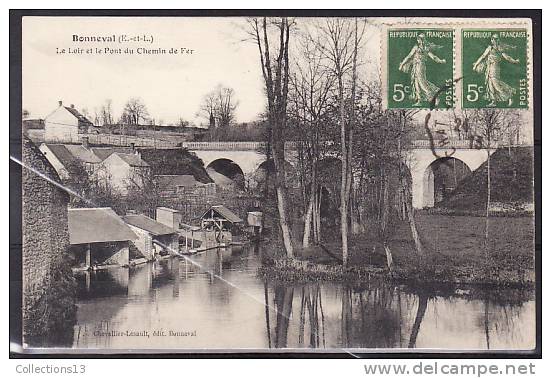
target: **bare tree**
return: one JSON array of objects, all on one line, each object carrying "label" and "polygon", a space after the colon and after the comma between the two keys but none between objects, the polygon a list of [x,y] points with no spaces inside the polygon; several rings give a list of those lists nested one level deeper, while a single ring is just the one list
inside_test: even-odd
[{"label": "bare tree", "polygon": [[512,128],[520,120],[517,112],[506,109],[485,108],[487,109],[477,109],[470,112],[469,117],[472,121],[473,132],[475,136],[476,143],[476,147],[485,149],[487,154],[487,160],[486,164],[487,174],[487,184],[486,188],[487,192],[486,205],[485,245],[486,249],[486,257],[489,258],[489,239],[491,192],[491,157],[492,151],[497,147],[498,141],[503,140],[506,130]]},{"label": "bare tree", "polygon": [[112,101],[111,99],[107,99],[101,107],[100,110],[99,116],[101,124],[106,127],[109,128],[114,124],[114,119],[112,107]]},{"label": "bare tree", "polygon": [[360,29],[356,19],[331,18],[323,21],[317,28],[319,37],[316,42],[328,62],[328,67],[334,76],[337,84],[337,91],[336,95],[338,106],[338,121],[340,129],[340,142],[341,148],[340,152],[342,161],[341,170],[340,213],[343,265],[346,266],[348,262],[348,239],[349,217],[349,206],[352,183],[352,148],[354,137],[354,133],[358,56],[358,49],[365,30],[365,22]]},{"label": "bare tree", "polygon": [[[324,144],[320,140],[321,129],[323,120],[330,108],[330,97],[334,80],[333,76],[329,74],[323,64],[323,55],[307,35],[299,41],[299,59],[295,64],[295,72],[290,79],[290,87],[289,112],[297,129],[296,137],[298,141],[299,168],[305,206],[304,219],[304,229],[302,245],[306,249],[310,244],[310,239],[312,232],[315,244],[320,242],[321,234],[320,225],[321,225],[319,208],[321,199],[318,180],[317,165],[323,153]],[[309,193],[305,193],[309,184]]]},{"label": "bare tree", "polygon": [[258,48],[261,67],[265,85],[268,106],[267,113],[271,154],[274,163],[275,183],[279,216],[279,224],[281,229],[283,241],[287,257],[294,258],[293,244],[289,218],[287,192],[285,180],[285,158],[284,154],[285,138],[285,130],[287,126],[287,108],[289,85],[289,48],[290,32],[292,21],[285,17],[274,19],[269,19],[265,17],[260,19],[254,18],[249,20],[250,34]]},{"label": "bare tree", "polygon": [[203,98],[198,115],[201,116],[209,122],[209,128],[213,129],[216,127],[227,128],[234,122],[236,109],[238,104],[235,97],[235,92],[233,88],[225,87],[219,84],[214,90],[206,94]]},{"label": "bare tree", "polygon": [[223,128],[227,128],[234,122],[235,116],[235,111],[238,104],[235,98],[235,92],[232,88],[224,87],[220,86],[218,89],[217,114],[219,122],[219,126]]},{"label": "bare tree", "polygon": [[149,115],[147,108],[145,104],[142,99],[137,97],[133,97],[128,100],[124,107],[123,112],[123,120],[127,123],[131,125],[139,125],[141,121],[145,121],[148,119]]},{"label": "bare tree", "polygon": [[201,104],[200,109],[197,115],[201,116],[206,119],[209,123],[209,129],[213,130],[216,126],[217,98],[215,91],[211,91],[204,96]]}]

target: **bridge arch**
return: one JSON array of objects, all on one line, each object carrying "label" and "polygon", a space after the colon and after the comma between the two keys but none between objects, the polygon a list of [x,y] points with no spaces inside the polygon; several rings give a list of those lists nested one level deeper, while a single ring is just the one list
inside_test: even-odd
[{"label": "bridge arch", "polygon": [[224,186],[231,186],[236,185],[240,188],[244,188],[245,176],[243,169],[233,160],[226,158],[220,158],[213,160],[205,167],[209,175],[217,185]]},{"label": "bridge arch", "polygon": [[[275,165],[273,159],[269,159],[261,162],[252,173],[249,178],[249,187],[254,188],[262,185],[266,183],[266,179],[272,174],[275,173]],[[294,165],[285,159],[285,174],[286,182],[288,186],[295,187],[298,182],[298,173]]]},{"label": "bridge arch", "polygon": [[423,203],[423,207],[431,207],[447,198],[459,184],[463,180],[472,174],[472,171],[466,162],[456,157],[442,157],[432,161],[426,168],[423,174],[423,191],[422,195]]}]

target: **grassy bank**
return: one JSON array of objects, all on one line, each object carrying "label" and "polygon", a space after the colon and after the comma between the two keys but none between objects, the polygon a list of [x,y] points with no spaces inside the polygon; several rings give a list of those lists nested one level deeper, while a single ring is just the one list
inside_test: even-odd
[{"label": "grassy bank", "polygon": [[298,251],[296,260],[285,259],[276,251],[267,257],[265,266],[259,272],[269,278],[287,281],[314,281],[318,280],[357,281],[369,280],[373,275],[384,275],[386,279],[403,282],[494,285],[499,286],[534,286],[534,234],[533,217],[498,217],[490,219],[490,229],[487,255],[484,246],[485,218],[478,217],[419,214],[417,218],[420,233],[423,237],[424,255],[417,255],[407,224],[403,223],[395,225],[395,231],[389,243],[394,258],[394,268],[392,272],[387,269],[384,251],[378,240],[369,232],[358,235],[351,240],[350,264],[348,268],[343,268],[340,259],[340,247],[337,242],[330,243]]}]

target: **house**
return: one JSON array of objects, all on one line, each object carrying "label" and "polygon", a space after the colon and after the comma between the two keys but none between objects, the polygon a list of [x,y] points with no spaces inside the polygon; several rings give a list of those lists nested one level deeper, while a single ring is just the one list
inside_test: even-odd
[{"label": "house", "polygon": [[60,100],[58,108],[48,115],[44,120],[44,124],[45,132],[44,137],[46,142],[78,142],[81,135],[90,132],[94,127],[93,123],[78,111],[72,104],[68,107],[64,106]]},{"label": "house", "polygon": [[229,209],[222,205],[213,205],[201,216],[201,228],[208,231],[214,231],[216,241],[220,243],[225,242],[232,242],[232,233],[239,232],[242,224],[243,220]]},{"label": "house", "polygon": [[169,255],[178,252],[178,235],[175,230],[157,221],[142,214],[137,215],[127,215],[122,218],[139,238],[132,243],[138,250],[141,255],[147,259],[151,260],[160,255]]},{"label": "house", "polygon": [[74,257],[77,266],[87,268],[98,266],[106,266],[113,265],[124,266],[129,264],[129,242],[137,239],[136,235],[124,221],[110,208],[76,208],[68,210],[68,225],[70,250]]},{"label": "house", "polygon": [[112,152],[102,163],[103,171],[106,179],[113,188],[124,194],[128,193],[128,188],[134,185],[138,187],[142,187],[145,185],[151,174],[151,167],[144,161],[143,161],[138,152],[132,153]]},{"label": "house", "polygon": [[193,194],[203,196],[214,195],[216,191],[216,187],[214,183],[203,183],[199,181],[192,175],[157,175],[156,180],[161,195],[166,193],[187,194]]},{"label": "house", "polygon": [[75,164],[81,164],[89,174],[93,174],[98,168],[102,160],[87,146],[87,140],[86,138],[82,145],[44,143],[40,145],[39,149],[50,163],[54,167],[61,179],[67,179],[72,166]]}]

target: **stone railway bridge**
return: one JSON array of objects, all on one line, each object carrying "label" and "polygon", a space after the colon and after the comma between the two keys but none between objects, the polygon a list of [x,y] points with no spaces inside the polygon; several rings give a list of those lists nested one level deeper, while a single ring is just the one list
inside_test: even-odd
[{"label": "stone railway bridge", "polygon": [[[485,149],[472,148],[468,141],[450,141],[445,147],[437,146],[432,151],[429,140],[419,140],[413,142],[413,148],[407,152],[404,163],[409,169],[412,181],[412,203],[415,208],[433,207],[435,203],[435,174],[443,163],[451,160],[454,164],[458,163],[463,171],[472,172],[484,163],[488,157]],[[252,177],[260,169],[266,169],[266,157],[263,151],[265,143],[257,142],[183,142],[182,146],[193,152],[203,160],[206,168],[226,165],[239,168],[244,177]],[[297,163],[297,149],[294,143],[288,142],[285,147],[285,160],[295,167]],[[496,151],[492,148],[491,153]]]}]

